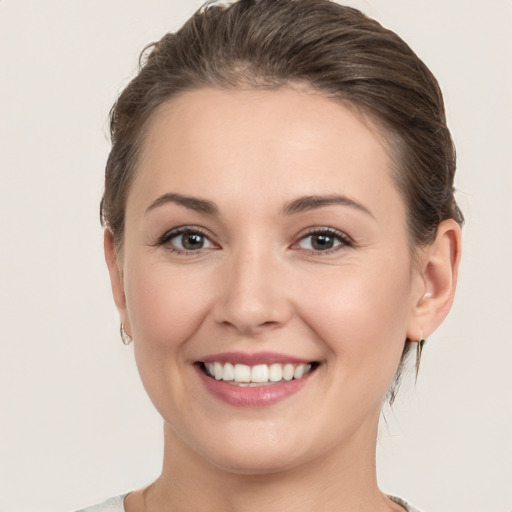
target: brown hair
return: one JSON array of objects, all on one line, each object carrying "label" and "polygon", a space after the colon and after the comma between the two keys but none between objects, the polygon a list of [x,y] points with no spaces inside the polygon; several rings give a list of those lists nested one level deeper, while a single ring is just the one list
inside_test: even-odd
[{"label": "brown hair", "polygon": [[126,198],[135,170],[147,123],[158,107],[180,93],[203,87],[235,88],[239,87],[276,88],[294,83],[302,83],[329,97],[341,100],[369,116],[381,127],[393,164],[393,178],[405,201],[410,237],[413,247],[432,242],[441,221],[451,218],[462,224],[463,218],[454,198],[455,151],[446,122],[442,94],[435,78],[426,66],[400,37],[355,9],[342,6],[328,0],[240,0],[228,6],[206,3],[177,33],[169,33],[142,52],[139,73],[123,91],[111,111],[111,131],[112,147],[106,166],[105,191],[101,203],[101,220],[111,231],[117,248],[122,247]]},{"label": "brown hair", "polygon": [[237,88],[241,87],[275,88],[294,82],[302,82],[330,97],[343,100],[367,113],[382,126],[394,164],[394,180],[406,203],[410,236],[414,246],[431,242],[441,221],[451,217],[462,225],[463,218],[453,196],[453,181],[455,170],[455,151],[446,122],[442,95],[435,77],[402,39],[356,9],[342,6],[328,0],[240,0],[228,7],[206,4],[177,33],[168,33],[160,41],[149,46],[141,56],[140,72],[124,90],[111,110],[111,133],[112,147],[106,166],[105,189],[101,204],[101,220],[112,231],[117,248],[122,245],[126,199],[147,121],[159,106],[180,93],[203,87]]}]

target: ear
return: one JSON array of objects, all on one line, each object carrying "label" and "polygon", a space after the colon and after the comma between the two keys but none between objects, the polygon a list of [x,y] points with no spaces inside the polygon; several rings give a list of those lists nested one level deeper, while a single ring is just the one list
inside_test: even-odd
[{"label": "ear", "polygon": [[124,289],[123,274],[120,260],[115,248],[112,232],[107,227],[104,232],[104,251],[106,263],[109,271],[112,291],[114,300],[120,316],[121,323],[127,327],[126,299]]},{"label": "ear", "polygon": [[417,340],[430,336],[442,322],[450,310],[453,303],[457,280],[461,251],[461,228],[453,218],[444,221],[439,225],[434,242],[425,248],[419,259],[417,271],[418,285],[414,288],[413,307],[412,313],[410,316],[407,335],[409,340]]}]

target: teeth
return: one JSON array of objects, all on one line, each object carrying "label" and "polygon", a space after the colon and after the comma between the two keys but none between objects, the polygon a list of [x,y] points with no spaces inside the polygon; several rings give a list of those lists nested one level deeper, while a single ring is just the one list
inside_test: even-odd
[{"label": "teeth", "polygon": [[309,364],[305,365],[299,365],[295,368],[294,373],[294,379],[298,379],[300,378],[311,369],[311,365]]},{"label": "teeth", "polygon": [[246,365],[240,364],[235,364],[234,369],[234,381],[236,382],[240,382],[249,383],[251,380],[251,367]]},{"label": "teeth", "polygon": [[283,378],[284,380],[289,381],[293,379],[295,368],[293,364],[286,364],[283,369]]},{"label": "teeth", "polygon": [[220,363],[216,362],[214,364],[214,376],[216,380],[222,380],[223,376],[223,367]]},{"label": "teeth", "polygon": [[223,368],[223,372],[222,376],[223,380],[234,380],[235,376],[234,367],[231,363],[225,363]]},{"label": "teeth", "polygon": [[290,381],[293,379],[299,379],[311,371],[311,364],[296,364],[288,363],[284,364],[274,363],[270,365],[263,364],[252,366],[242,364],[238,364],[214,362],[215,363],[205,363],[205,367],[208,375],[218,380],[222,380],[238,384],[236,385],[253,387],[259,384],[265,384],[272,382]]},{"label": "teeth", "polygon": [[283,373],[282,366],[281,364],[273,364],[269,366],[269,380],[273,382],[277,382],[281,381],[283,377]]},{"label": "teeth", "polygon": [[263,364],[264,365],[257,365],[252,367],[251,372],[251,382],[256,383],[263,383],[269,381],[269,369],[267,365]]}]

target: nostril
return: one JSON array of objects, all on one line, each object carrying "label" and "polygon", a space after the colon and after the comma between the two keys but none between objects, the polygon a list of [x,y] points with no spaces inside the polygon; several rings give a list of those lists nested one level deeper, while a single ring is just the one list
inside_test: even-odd
[{"label": "nostril", "polygon": [[275,327],[280,325],[280,323],[276,321],[267,321],[263,322],[259,325],[256,327]]},{"label": "nostril", "polygon": [[247,337],[253,337],[261,332],[273,329],[278,328],[283,324],[277,321],[265,321],[260,323],[254,322],[255,323],[248,322],[223,320],[219,323],[223,326]]}]

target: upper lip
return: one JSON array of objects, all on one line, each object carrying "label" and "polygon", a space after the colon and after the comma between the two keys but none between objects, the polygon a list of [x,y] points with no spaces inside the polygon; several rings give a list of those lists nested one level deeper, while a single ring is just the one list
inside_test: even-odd
[{"label": "upper lip", "polygon": [[201,359],[197,362],[208,363],[212,363],[217,362],[221,363],[244,364],[250,366],[262,364],[267,364],[279,363],[284,364],[288,363],[305,364],[312,362],[313,360],[285,354],[273,352],[259,352],[255,353],[237,352],[224,352],[222,353],[212,354]]}]

